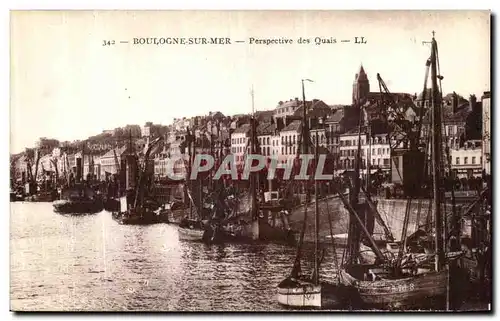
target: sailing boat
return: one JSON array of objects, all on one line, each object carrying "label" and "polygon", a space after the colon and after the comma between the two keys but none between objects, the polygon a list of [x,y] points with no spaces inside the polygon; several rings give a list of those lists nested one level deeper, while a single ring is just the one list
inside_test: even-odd
[{"label": "sailing boat", "polygon": [[[421,260],[415,259],[415,254],[411,253],[403,254],[401,249],[400,254],[396,260],[388,260],[378,248],[361,218],[363,213],[356,210],[360,208],[355,194],[355,200],[350,202],[343,195],[339,193],[340,198],[350,214],[350,227],[349,231],[350,249],[348,260],[341,271],[341,278],[342,282],[355,288],[363,304],[380,308],[417,307],[430,300],[446,297],[448,288],[450,275],[449,270],[445,268],[445,261],[455,259],[451,255],[445,258],[445,250],[443,232],[443,218],[441,213],[440,172],[442,142],[441,141],[441,128],[440,99],[437,80],[437,43],[433,36],[431,53],[432,81],[432,127],[434,131],[432,138],[434,197],[433,207],[435,222],[435,236],[436,256],[424,254],[425,258]],[[373,251],[377,257],[375,264],[361,264],[356,261],[359,254],[359,235],[360,229],[368,240]],[[435,268],[422,268],[434,260]],[[359,165],[357,175],[354,186],[359,185]],[[357,193],[359,189],[354,188],[353,194]],[[358,164],[360,154],[358,149]]]},{"label": "sailing boat", "polygon": [[[301,252],[304,240],[307,218],[307,206],[304,207],[304,219],[294,265],[289,276],[279,283],[278,288],[277,300],[282,305],[290,307],[316,308],[320,308],[328,301],[329,305],[335,306],[343,303],[342,296],[340,293],[341,288],[334,284],[328,284],[324,282],[320,282],[320,265],[324,257],[324,251],[320,258],[319,239],[319,204],[318,200],[319,192],[318,182],[315,178],[314,184],[315,190],[315,221],[314,228],[315,240],[314,263],[314,269],[311,277],[306,276],[301,273]],[[310,140],[308,127],[306,123],[306,110],[305,101],[304,80],[302,80],[303,102],[304,105],[303,112],[302,135],[304,143],[302,146],[304,155],[308,153],[308,147]],[[318,160],[318,146],[315,147],[315,159],[316,165]],[[306,187],[306,203],[309,199],[309,188]],[[331,223],[330,219],[330,231],[332,234]],[[334,247],[334,258],[336,254],[335,247]],[[319,141],[317,136],[315,141]]]},{"label": "sailing boat", "polygon": [[85,155],[85,147],[82,148],[82,155],[81,159],[77,160],[77,171],[79,174],[77,178],[77,182],[73,183],[65,188],[61,189],[61,200],[54,201],[53,205],[55,213],[68,214],[89,214],[101,212],[103,208],[102,200],[93,189],[89,187],[90,182],[84,182],[82,178]]},{"label": "sailing boat", "polygon": [[[121,224],[125,224],[144,225],[168,222],[168,217],[165,210],[155,201],[149,199],[147,194],[150,184],[151,174],[149,171],[149,157],[153,147],[161,141],[162,137],[160,136],[147,145],[142,168],[139,168],[139,179],[136,188],[128,191],[128,195],[121,198],[120,201],[120,210],[112,213],[113,218]],[[132,166],[131,175],[135,174],[134,166]]]},{"label": "sailing boat", "polygon": [[[318,194],[315,190],[315,250],[314,260],[315,258],[313,278],[302,275],[301,270],[301,254],[306,226],[307,218],[307,206],[304,207],[304,218],[294,265],[290,275],[281,282],[278,286],[278,293],[277,297],[278,301],[281,305],[292,307],[299,307],[320,308],[322,305],[322,288],[319,282],[318,239],[318,204],[317,200]],[[304,155],[308,153],[308,141],[309,134],[306,122],[306,112],[305,97],[303,99],[303,120],[302,124],[303,150]],[[309,188],[306,187],[307,201],[309,200]],[[304,86],[304,81],[302,81],[303,96],[305,96]]]},{"label": "sailing boat", "polygon": [[[211,220],[203,220],[203,211],[205,207],[203,196],[203,180],[198,180],[199,198],[199,206],[196,206],[192,193],[191,187],[193,187],[192,180],[190,179],[192,167],[192,159],[194,151],[194,138],[189,128],[187,128],[187,144],[189,161],[187,165],[188,169],[186,178],[185,189],[188,198],[189,206],[189,215],[180,222],[178,227],[179,239],[185,241],[192,241],[199,242],[214,243],[222,241],[221,235],[222,233],[219,222],[214,214]],[[214,211],[214,204],[211,204],[209,209]],[[193,213],[193,209],[195,209],[195,213]]]}]

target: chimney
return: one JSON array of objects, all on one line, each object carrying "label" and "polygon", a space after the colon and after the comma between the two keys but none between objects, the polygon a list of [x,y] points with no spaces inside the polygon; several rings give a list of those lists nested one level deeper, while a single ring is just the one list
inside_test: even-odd
[{"label": "chimney", "polygon": [[295,97],[295,101],[298,102],[299,101],[298,97]]},{"label": "chimney", "polygon": [[283,101],[279,101],[278,105],[281,106],[283,103]]},{"label": "chimney", "polygon": [[476,97],[473,93],[473,95],[470,95],[469,104],[469,109],[471,112],[475,110],[476,109],[477,101]]},{"label": "chimney", "polygon": [[456,113],[458,109],[458,96],[455,91],[454,93],[453,91],[452,98],[452,109],[453,113]]}]

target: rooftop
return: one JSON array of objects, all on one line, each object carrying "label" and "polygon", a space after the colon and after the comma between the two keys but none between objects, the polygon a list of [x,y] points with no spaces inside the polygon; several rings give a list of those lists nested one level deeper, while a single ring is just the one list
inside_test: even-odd
[{"label": "rooftop", "polygon": [[117,158],[127,151],[127,145],[124,145],[124,146],[117,148],[111,150],[106,153],[101,157],[103,158],[107,158],[114,157],[114,150],[116,153]]},{"label": "rooftop", "polygon": [[244,124],[234,130],[233,134],[237,134],[240,133],[240,134],[244,133],[248,133],[250,130],[250,124]]},{"label": "rooftop", "polygon": [[289,124],[289,125],[284,128],[283,128],[282,132],[291,131],[299,131],[302,121],[300,120],[294,120],[294,121]]}]

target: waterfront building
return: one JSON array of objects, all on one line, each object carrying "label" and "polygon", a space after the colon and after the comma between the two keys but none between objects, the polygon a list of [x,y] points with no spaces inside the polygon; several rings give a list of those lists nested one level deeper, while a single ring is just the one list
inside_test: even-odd
[{"label": "waterfront building", "polygon": [[[285,102],[280,101],[275,109],[274,114],[274,119],[276,120],[279,118],[284,119],[291,116],[296,117],[303,117],[303,101],[296,98]],[[308,118],[315,118],[323,116],[327,116],[332,113],[332,109],[325,103],[322,100],[314,99],[310,101],[306,101],[307,114]]]},{"label": "waterfront building", "polygon": [[[104,180],[107,175],[114,174],[119,174],[120,170],[121,169],[125,168],[126,157],[128,150],[128,145],[124,145],[124,146],[110,150],[99,158],[100,168],[100,178]],[[78,153],[80,157],[76,156],[77,158],[81,158],[81,153]],[[115,163],[118,161],[118,164]]]},{"label": "waterfront building", "polygon": [[83,161],[83,176],[85,180],[89,174],[93,176],[97,179],[105,179],[105,174],[101,172],[101,164],[100,155],[88,154],[89,155],[85,155],[85,159]]},{"label": "waterfront building", "polygon": [[491,114],[491,110],[490,112],[491,104],[491,91],[486,91],[482,97],[482,168],[487,175],[491,175]]},{"label": "waterfront building", "polygon": [[13,179],[17,182],[24,183],[27,181],[28,177],[28,167],[27,163],[28,159],[26,155],[19,155],[21,156],[15,158],[13,165],[14,171],[12,174],[14,175]]},{"label": "waterfront building", "polygon": [[233,154],[235,163],[238,166],[243,166],[244,164],[245,154],[249,151],[249,147],[248,142],[249,142],[250,128],[251,130],[250,124],[244,124],[234,130],[231,135],[231,153]]},{"label": "waterfront building", "polygon": [[288,125],[281,130],[280,135],[281,150],[278,156],[278,161],[285,163],[288,159],[297,157],[298,149],[301,145],[299,145],[299,137],[301,129],[301,125],[302,121],[300,120],[292,120]]},{"label": "waterfront building", "polygon": [[279,140],[279,135],[276,130],[276,125],[273,123],[260,123],[257,127],[256,132],[257,130],[257,136],[259,148],[257,152],[264,156],[268,158],[274,155],[277,149],[273,148],[273,144],[275,144],[275,139]]},{"label": "waterfront building", "polygon": [[[357,128],[356,128],[339,135],[339,158],[338,165],[337,169],[341,171],[350,171],[354,169],[356,156],[357,156],[358,146],[359,133]],[[362,132],[361,135],[361,143],[363,146],[366,142],[366,133]],[[366,164],[366,159],[362,149],[361,151],[363,160],[363,164]],[[364,166],[361,167],[364,168]]]},{"label": "waterfront building", "polygon": [[451,149],[449,162],[451,163],[451,168],[453,172],[453,176],[460,179],[463,178],[481,177],[482,171],[483,157],[481,140],[472,140],[464,143],[463,147],[456,149]]}]

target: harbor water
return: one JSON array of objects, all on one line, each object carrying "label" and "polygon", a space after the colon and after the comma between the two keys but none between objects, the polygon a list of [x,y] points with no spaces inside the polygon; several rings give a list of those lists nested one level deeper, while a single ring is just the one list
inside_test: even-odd
[{"label": "harbor water", "polygon": [[[293,264],[296,250],[292,247],[270,244],[236,245],[208,245],[178,241],[177,226],[165,224],[145,226],[134,226],[120,225],[113,220],[110,213],[104,211],[98,214],[82,216],[67,216],[54,213],[51,203],[11,203],[10,230],[10,288],[11,310],[18,311],[267,311],[286,310],[276,302],[276,286],[289,272]],[[326,280],[331,280],[335,272],[332,248],[328,246],[321,270]],[[303,270],[310,271],[312,259],[306,260]],[[340,260],[341,249],[336,253]],[[312,251],[306,251],[307,255],[312,255]]]}]

